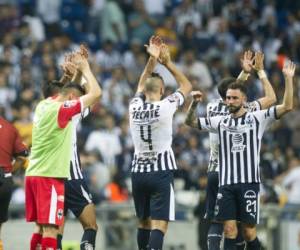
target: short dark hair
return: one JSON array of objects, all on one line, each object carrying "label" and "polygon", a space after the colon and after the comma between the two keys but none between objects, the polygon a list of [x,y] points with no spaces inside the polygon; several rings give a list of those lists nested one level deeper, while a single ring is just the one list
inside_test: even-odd
[{"label": "short dark hair", "polygon": [[164,83],[164,81],[162,77],[159,73],[153,72],[151,74],[152,79],[153,78],[158,78],[162,80]]},{"label": "short dark hair", "polygon": [[229,85],[235,82],[236,82],[236,78],[231,77],[227,77],[223,79],[222,79],[218,85],[217,87],[219,95],[220,95],[222,99],[226,99],[226,93]]},{"label": "short dark hair", "polygon": [[245,85],[246,84],[244,84],[241,82],[237,81],[232,83],[228,86],[228,89],[239,90],[246,96],[247,96],[247,89]]},{"label": "short dark hair", "polygon": [[84,88],[78,84],[76,83],[71,82],[66,84],[62,87],[61,92],[63,94],[68,93],[66,92],[70,89],[75,89],[81,93],[83,96],[86,93]]},{"label": "short dark hair", "polygon": [[54,95],[58,94],[61,90],[64,84],[57,80],[51,80],[53,81],[45,82],[42,87],[42,91],[44,98],[47,98]]}]

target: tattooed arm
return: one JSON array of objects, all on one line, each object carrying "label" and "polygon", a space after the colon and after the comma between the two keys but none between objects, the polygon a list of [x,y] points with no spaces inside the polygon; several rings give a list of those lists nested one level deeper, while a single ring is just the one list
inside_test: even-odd
[{"label": "tattooed arm", "polygon": [[193,100],[190,105],[188,111],[187,116],[185,120],[185,124],[189,126],[194,128],[198,128],[198,119],[195,113],[196,108],[198,103],[201,101],[202,101],[202,93],[199,91],[192,91],[191,94],[193,98]]}]

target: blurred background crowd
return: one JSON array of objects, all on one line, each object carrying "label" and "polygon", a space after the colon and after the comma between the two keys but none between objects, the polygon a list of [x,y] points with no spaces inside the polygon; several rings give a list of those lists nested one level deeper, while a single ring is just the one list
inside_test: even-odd
[{"label": "blurred background crowd", "polygon": [[[81,163],[88,180],[96,205],[105,199],[114,202],[122,202],[130,199],[130,185],[129,181],[133,147],[128,125],[128,101],[134,95],[139,77],[147,61],[144,45],[152,34],[160,35],[170,48],[173,59],[189,78],[195,88],[205,92],[205,101],[197,111],[203,115],[207,101],[217,98],[216,85],[225,76],[237,76],[241,70],[240,59],[245,50],[262,51],[265,55],[265,68],[279,101],[283,99],[284,81],[281,69],[286,58],[293,60],[298,66],[295,81],[295,110],[273,125],[264,137],[261,154],[261,169],[263,180],[263,202],[268,203],[272,202],[282,206],[286,204],[300,204],[300,76],[299,72],[300,52],[300,1],[286,0],[28,0],[0,0],[0,113],[17,127],[24,141],[30,146],[31,142],[32,119],[35,106],[41,98],[41,86],[43,82],[61,78],[62,72],[60,66],[63,60],[64,54],[78,48],[79,43],[86,43],[90,49],[90,60],[92,68],[103,88],[103,96],[99,104],[94,107],[91,115],[84,120],[79,131],[79,150],[81,157]],[[206,175],[209,152],[208,134],[192,130],[183,124],[189,99],[184,106],[176,113],[174,124],[174,141],[173,146],[179,170],[176,174],[175,189],[188,190],[204,190],[206,185]],[[262,86],[254,71],[247,83],[250,101],[256,99],[263,95]],[[23,171],[19,171],[15,178],[16,188],[11,204],[20,204],[24,203],[23,180]],[[166,86],[166,94],[172,93],[176,88],[175,81],[162,65],[158,65],[156,69],[164,78]]]}]

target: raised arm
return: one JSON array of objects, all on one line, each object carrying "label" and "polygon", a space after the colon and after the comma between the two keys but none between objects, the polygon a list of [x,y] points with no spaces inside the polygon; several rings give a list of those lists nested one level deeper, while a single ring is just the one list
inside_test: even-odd
[{"label": "raised arm", "polygon": [[282,70],[284,76],[285,82],[285,90],[282,104],[276,106],[276,113],[278,118],[279,118],[286,113],[292,110],[293,108],[293,78],[295,73],[296,65],[291,61],[287,61],[284,66]]},{"label": "raised arm", "polygon": [[82,74],[86,81],[86,89],[87,93],[81,97],[81,99],[83,103],[84,108],[91,106],[99,101],[99,99],[102,93],[102,91],[98,82],[91,70],[88,62],[86,58],[81,55],[80,53],[76,53],[73,58],[72,61],[78,68],[78,69]]},{"label": "raised arm", "polygon": [[149,45],[145,45],[147,48],[147,53],[150,55],[147,63],[140,77],[137,89],[137,93],[139,92],[143,92],[146,79],[150,76],[154,69],[157,63],[158,58],[160,53],[160,49],[162,44],[162,41],[160,37],[156,36],[152,36],[149,41]]},{"label": "raised arm", "polygon": [[185,120],[185,124],[189,126],[194,128],[198,128],[198,119],[196,115],[195,111],[199,102],[202,101],[202,92],[198,91],[192,91],[191,94],[193,98],[193,99],[188,109],[188,112]]},{"label": "raised arm", "polygon": [[244,82],[247,80],[250,75],[252,68],[252,67],[254,60],[252,51],[248,50],[244,52],[243,57],[241,60],[241,62],[242,70],[237,78],[237,80]]},{"label": "raised arm", "polygon": [[256,52],[255,55],[254,60],[255,58],[253,68],[256,70],[260,80],[262,83],[265,95],[265,96],[259,99],[258,100],[261,106],[261,109],[265,109],[268,108],[274,104],[277,100],[274,90],[271,84],[268,79],[266,74],[264,70],[264,63],[263,65],[264,59],[264,54],[261,52]]},{"label": "raised arm", "polygon": [[190,82],[187,78],[175,65],[172,61],[171,59],[169,50],[167,45],[165,44],[164,43],[161,47],[161,52],[159,58],[160,63],[164,65],[170,72],[174,77],[176,81],[179,86],[179,90],[185,97],[191,92],[192,88],[192,86]]}]

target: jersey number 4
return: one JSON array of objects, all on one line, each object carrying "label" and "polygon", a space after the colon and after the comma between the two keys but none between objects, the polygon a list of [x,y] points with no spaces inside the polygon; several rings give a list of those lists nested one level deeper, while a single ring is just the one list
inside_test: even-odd
[{"label": "jersey number 4", "polygon": [[140,126],[140,134],[141,138],[144,142],[148,143],[149,149],[150,150],[154,149],[153,148],[152,141],[152,137],[151,126],[149,125],[145,125],[147,126]]}]

